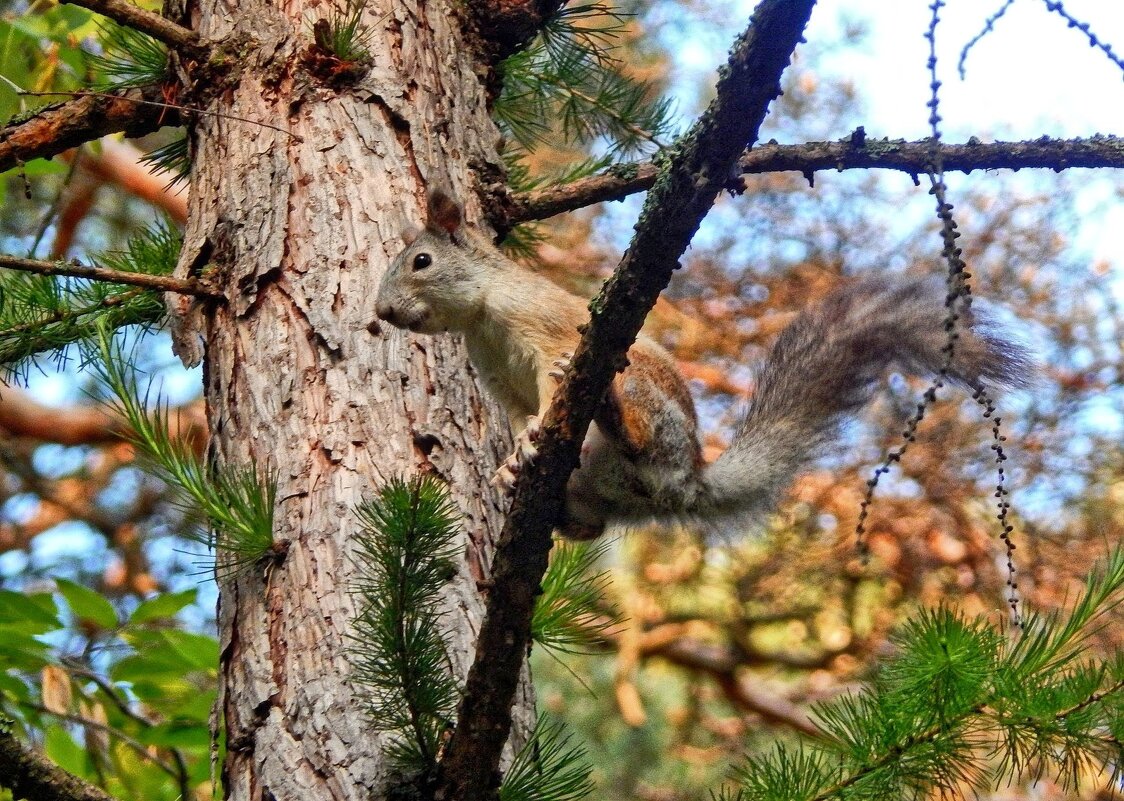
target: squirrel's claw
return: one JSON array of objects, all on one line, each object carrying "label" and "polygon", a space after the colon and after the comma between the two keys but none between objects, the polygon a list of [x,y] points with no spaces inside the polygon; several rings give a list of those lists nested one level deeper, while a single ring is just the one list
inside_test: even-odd
[{"label": "squirrel's claw", "polygon": [[541,419],[537,416],[529,416],[526,426],[516,439],[515,449],[512,453],[496,471],[491,481],[492,485],[502,490],[507,494],[512,494],[519,474],[522,470],[523,465],[532,463],[537,455],[537,448],[536,444],[541,434]]},{"label": "squirrel's claw", "polygon": [[560,355],[560,358],[553,361],[552,364],[555,369],[548,371],[548,375],[555,380],[560,382],[564,375],[565,370],[569,367],[573,354],[569,352],[565,352]]}]

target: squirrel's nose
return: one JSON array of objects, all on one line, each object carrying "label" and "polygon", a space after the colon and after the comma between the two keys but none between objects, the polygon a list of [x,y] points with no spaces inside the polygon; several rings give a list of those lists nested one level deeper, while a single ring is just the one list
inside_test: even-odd
[{"label": "squirrel's nose", "polygon": [[395,311],[392,304],[385,302],[380,302],[376,304],[376,314],[379,319],[392,323],[395,316]]}]

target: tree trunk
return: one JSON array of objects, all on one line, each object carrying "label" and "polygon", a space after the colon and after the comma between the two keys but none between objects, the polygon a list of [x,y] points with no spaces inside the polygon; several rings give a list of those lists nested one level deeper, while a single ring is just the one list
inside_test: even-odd
[{"label": "tree trunk", "polygon": [[[420,221],[426,186],[445,185],[466,200],[470,219],[476,210],[469,165],[496,165],[495,131],[452,2],[368,2],[364,19],[372,28],[366,44],[375,64],[358,84],[336,89],[309,73],[304,53],[312,41],[311,23],[329,8],[315,0],[221,2],[201,0],[198,29],[206,38],[246,37],[236,56],[242,71],[238,82],[218,95],[209,109],[229,116],[200,116],[194,133],[195,161],[183,264],[213,264],[233,301],[207,316],[205,385],[214,455],[220,464],[254,463],[273,472],[278,486],[274,536],[287,550],[278,563],[219,580],[222,699],[229,752],[223,773],[229,799],[372,799],[384,796],[388,770],[380,755],[380,742],[348,677],[348,631],[356,608],[348,590],[354,573],[349,539],[357,524],[352,508],[389,477],[430,468],[450,484],[467,531],[463,564],[447,593],[450,669],[460,678],[467,672],[482,611],[480,592],[500,518],[499,500],[486,481],[511,444],[504,417],[470,380],[463,344],[448,337],[416,337],[387,327],[369,332],[377,286],[407,224]],[[532,704],[527,681],[518,704],[524,735]],[[294,135],[236,119],[266,122]]]}]

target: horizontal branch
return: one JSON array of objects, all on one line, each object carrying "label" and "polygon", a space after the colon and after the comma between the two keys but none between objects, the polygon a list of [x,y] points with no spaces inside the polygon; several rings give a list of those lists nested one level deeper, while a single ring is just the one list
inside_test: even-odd
[{"label": "horizontal branch", "polygon": [[13,797],[35,801],[115,801],[111,796],[99,788],[57,766],[45,757],[20,743],[8,729],[6,724],[0,719],[0,786],[11,790]]},{"label": "horizontal branch", "polygon": [[122,132],[131,137],[138,137],[156,131],[163,125],[174,124],[175,120],[167,120],[167,110],[145,103],[141,90],[132,90],[121,95],[105,94],[88,94],[69,101],[37,109],[29,115],[10,123],[0,130],[0,173],[25,162],[38,158],[50,158],[69,149],[109,134]]},{"label": "horizontal branch", "polygon": [[145,10],[125,0],[63,0],[63,2],[79,6],[109,18],[122,25],[144,33],[162,42],[179,51],[194,54],[201,49],[201,38],[197,32],[177,24],[159,14]]},{"label": "horizontal branch", "polygon": [[[739,158],[736,169],[739,175],[792,171],[800,172],[810,179],[817,170],[892,169],[915,177],[928,171],[933,153],[929,140],[867,140],[856,132],[851,138],[833,142],[813,142],[791,145],[769,143],[749,149]],[[1006,169],[1043,168],[1058,171],[1074,168],[1124,168],[1124,137],[1096,136],[1089,138],[1065,139],[1042,138],[1027,141],[983,143],[972,140],[966,143],[942,145],[940,151],[945,171],[970,172],[977,169]],[[651,161],[611,167],[603,173],[568,183],[514,196],[505,229],[522,222],[542,219],[604,201],[620,200],[631,194],[651,188],[658,173],[657,167]]]},{"label": "horizontal branch", "polygon": [[224,296],[222,292],[210,284],[199,279],[182,279],[170,276],[126,272],[112,269],[82,265],[75,262],[51,262],[0,255],[0,268],[6,268],[48,276],[59,275],[131,285],[158,291],[175,293],[221,300]]},{"label": "horizontal branch", "polygon": [[823,732],[815,724],[807,712],[789,700],[760,688],[752,678],[739,675],[743,663],[731,649],[698,641],[688,637],[678,637],[670,641],[663,640],[647,643],[642,639],[640,646],[640,655],[660,657],[678,666],[708,674],[717,682],[732,703],[744,711],[755,714],[767,722],[786,726],[809,736],[822,736]]}]

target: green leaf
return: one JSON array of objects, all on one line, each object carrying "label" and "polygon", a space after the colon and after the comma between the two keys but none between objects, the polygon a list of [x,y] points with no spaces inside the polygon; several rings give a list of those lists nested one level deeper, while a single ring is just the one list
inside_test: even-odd
[{"label": "green leaf", "polygon": [[38,593],[27,595],[7,590],[0,590],[0,625],[9,624],[22,624],[21,628],[25,625],[30,633],[42,633],[63,628],[58,616],[58,610],[54,599],[50,593]]},{"label": "green leaf", "polygon": [[0,626],[0,669],[13,669],[30,672],[37,671],[50,662],[50,647],[28,633],[20,631],[14,626]]},{"label": "green leaf", "polygon": [[128,624],[139,624],[161,619],[171,618],[182,609],[194,602],[197,596],[197,590],[187,590],[182,592],[161,594],[154,598],[144,601],[133,611],[128,620]]},{"label": "green leaf", "polygon": [[56,725],[51,725],[46,728],[44,739],[44,750],[47,756],[61,768],[73,774],[86,778],[90,773],[90,762],[89,757],[84,748],[77,743],[64,727]]},{"label": "green leaf", "polygon": [[210,734],[209,729],[205,722],[190,723],[181,721],[176,721],[145,728],[137,735],[137,739],[146,744],[168,748],[186,748],[201,751],[208,751],[210,743]]},{"label": "green leaf", "polygon": [[110,602],[93,590],[65,579],[55,579],[58,590],[63,595],[75,616],[83,623],[92,623],[105,630],[112,630],[118,627],[118,618],[115,610]]},{"label": "green leaf", "polygon": [[[30,687],[18,678],[5,672],[0,672],[0,700],[6,696],[18,702],[25,703],[31,701]],[[0,703],[0,709],[4,704]]]},{"label": "green leaf", "polygon": [[158,633],[170,648],[181,657],[184,665],[191,669],[214,672],[218,669],[219,658],[218,643],[216,639],[207,635],[175,630],[163,630]]},{"label": "green leaf", "polygon": [[178,679],[194,671],[216,672],[218,665],[218,644],[216,639],[210,636],[168,629],[153,630],[133,629],[122,632],[123,638],[138,652],[121,660],[110,669],[115,681],[143,681],[147,679],[163,680],[167,677]]}]

